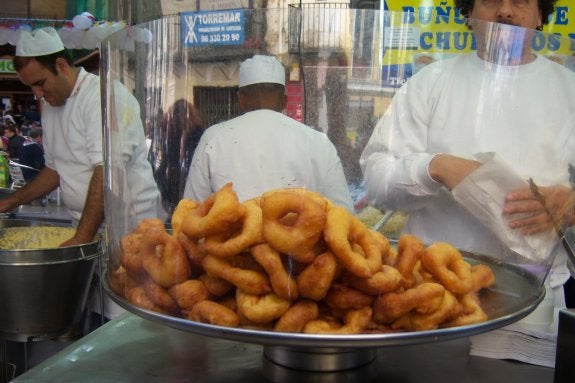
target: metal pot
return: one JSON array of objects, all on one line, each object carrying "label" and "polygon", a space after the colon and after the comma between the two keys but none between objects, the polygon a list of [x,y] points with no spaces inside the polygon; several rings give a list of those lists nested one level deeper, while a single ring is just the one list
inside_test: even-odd
[{"label": "metal pot", "polygon": [[[68,332],[72,327],[81,321],[86,304],[95,267],[102,252],[100,240],[92,243],[68,247],[37,250],[0,250],[0,338],[16,341],[25,341],[30,338],[51,339]],[[0,228],[47,225],[45,222],[18,220],[0,220]]]}]

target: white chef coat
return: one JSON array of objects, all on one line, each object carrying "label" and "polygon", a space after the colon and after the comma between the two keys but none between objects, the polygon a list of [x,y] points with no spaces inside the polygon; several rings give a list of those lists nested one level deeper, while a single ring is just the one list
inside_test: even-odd
[{"label": "white chef coat", "polygon": [[[446,241],[460,248],[487,254],[499,254],[500,241],[454,200],[450,192],[428,175],[428,164],[436,153],[447,153],[470,159],[478,152],[496,152],[514,172],[526,180],[531,177],[540,186],[559,184],[568,185],[568,163],[575,163],[575,107],[575,73],[543,57],[538,57],[529,64],[517,66],[500,66],[484,62],[473,53],[441,61],[427,66],[411,78],[395,95],[391,105],[376,127],[360,159],[365,178],[368,196],[375,205],[389,209],[400,209],[410,212],[405,231],[418,235],[426,242]],[[560,252],[549,278],[553,287],[561,286],[568,278],[565,253]]]},{"label": "white chef coat", "polygon": [[[58,172],[63,200],[76,225],[81,217],[94,167],[103,164],[103,132],[99,77],[85,71],[82,67],[73,90],[63,106],[53,107],[44,101],[41,118],[44,131],[43,138],[46,166]],[[114,105],[107,105],[113,113],[110,136],[114,137],[111,149],[112,157],[121,160],[109,164],[116,170],[112,193],[118,196],[107,201],[113,205],[105,207],[107,214],[112,209],[121,215],[125,210],[133,224],[146,217],[160,217],[163,212],[160,201],[160,194],[154,180],[151,166],[146,157],[147,149],[137,101],[124,86],[117,82],[114,87]],[[104,303],[105,317],[113,318],[125,311],[105,296]],[[117,228],[116,234],[121,235],[129,230],[124,224],[128,219],[110,220],[110,224]],[[100,312],[99,294],[94,294],[91,305],[95,312]],[[113,241],[118,238],[108,238]]]},{"label": "white chef coat", "polygon": [[[63,106],[53,107],[44,101],[41,118],[44,131],[43,138],[46,166],[58,172],[63,200],[75,221],[79,221],[82,213],[94,167],[103,164],[101,99],[100,101],[100,80],[98,76],[87,72],[82,68],[72,92]],[[122,111],[117,113],[122,119],[122,130],[131,136],[124,164],[130,187],[124,190],[126,199],[132,201],[135,210],[141,217],[148,216],[156,217],[158,212],[157,207],[159,192],[153,178],[151,166],[146,160],[146,149],[143,129],[139,114],[139,106],[133,97],[126,96],[127,89],[117,104]]]},{"label": "white chef coat", "polygon": [[320,193],[335,203],[343,206],[353,212],[353,204],[341,163],[334,146],[326,135],[276,111],[268,110],[257,110],[211,127],[205,131],[196,149],[190,168],[183,197],[202,201],[229,182],[233,182],[233,187],[241,201],[249,199],[276,188],[303,187]]}]

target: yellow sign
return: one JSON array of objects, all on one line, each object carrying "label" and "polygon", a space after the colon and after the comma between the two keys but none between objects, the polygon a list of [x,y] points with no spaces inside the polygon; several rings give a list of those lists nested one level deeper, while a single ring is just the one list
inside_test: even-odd
[{"label": "yellow sign", "polygon": [[[386,7],[391,13],[400,12],[405,13],[403,22],[407,25],[411,25],[419,30],[419,49],[423,51],[436,51],[457,53],[474,49],[472,36],[465,23],[465,19],[453,4],[453,0],[444,1],[432,0],[386,0]],[[553,53],[571,55],[575,50],[575,44],[569,40],[575,39],[575,30],[574,23],[570,23],[571,16],[575,19],[575,9],[571,10],[570,2],[566,0],[561,0],[556,3],[555,11],[550,17],[549,22],[543,29],[544,33],[536,35],[533,42],[534,49],[548,54]]]}]

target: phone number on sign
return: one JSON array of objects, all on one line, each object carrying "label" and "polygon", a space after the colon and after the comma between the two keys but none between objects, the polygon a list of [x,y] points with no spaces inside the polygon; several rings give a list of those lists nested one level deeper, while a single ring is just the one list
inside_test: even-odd
[{"label": "phone number on sign", "polygon": [[200,36],[200,41],[203,43],[208,43],[229,42],[236,42],[240,41],[241,37],[239,33],[236,33],[232,34],[218,34],[206,35]]}]

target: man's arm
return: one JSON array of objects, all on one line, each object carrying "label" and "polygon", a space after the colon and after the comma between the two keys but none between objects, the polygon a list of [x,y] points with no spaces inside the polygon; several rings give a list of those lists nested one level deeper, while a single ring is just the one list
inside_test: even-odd
[{"label": "man's arm", "polygon": [[91,178],[81,218],[73,238],[61,244],[60,246],[68,246],[82,244],[91,242],[98,231],[104,219],[104,197],[103,174],[103,166],[101,165],[95,167]]},{"label": "man's arm", "polygon": [[35,200],[47,194],[56,189],[59,185],[60,178],[58,173],[55,170],[45,167],[36,176],[36,177],[21,188],[17,190],[8,197],[0,201],[0,211],[3,212],[8,211],[21,205]]}]

